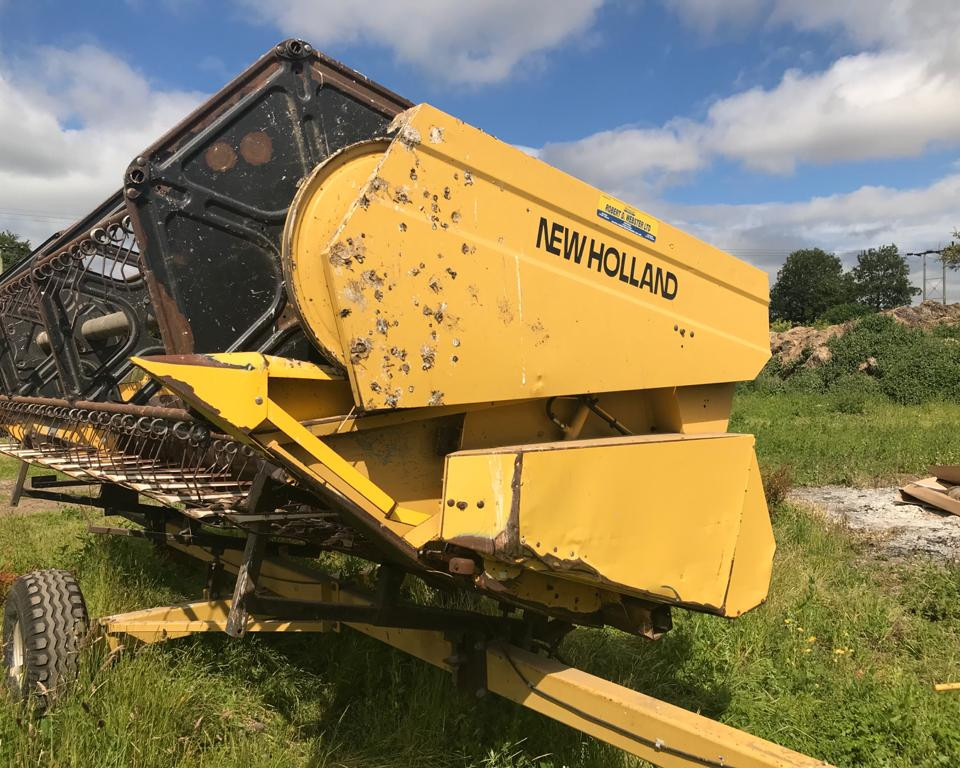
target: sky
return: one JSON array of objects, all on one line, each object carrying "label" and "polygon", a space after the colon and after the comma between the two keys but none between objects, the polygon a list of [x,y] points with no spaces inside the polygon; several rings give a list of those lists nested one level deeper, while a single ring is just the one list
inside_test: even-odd
[{"label": "sky", "polygon": [[[299,37],[415,102],[428,102],[774,274],[790,250],[820,246],[853,264],[858,250],[895,242],[906,253],[948,244],[960,218],[960,2],[953,0],[362,0],[83,0],[0,0],[0,224],[38,243],[117,190],[130,159],[281,39]],[[960,273],[949,274],[948,300],[960,301]],[[919,259],[911,258],[914,282],[920,286]]]}]

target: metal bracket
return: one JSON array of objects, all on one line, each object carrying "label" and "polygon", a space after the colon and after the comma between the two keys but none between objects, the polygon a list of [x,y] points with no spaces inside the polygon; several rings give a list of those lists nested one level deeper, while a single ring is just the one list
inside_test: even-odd
[{"label": "metal bracket", "polygon": [[463,693],[478,699],[484,697],[488,692],[487,649],[487,641],[472,634],[457,635],[450,636],[451,644],[456,648],[455,653],[443,660],[451,669],[456,687]]},{"label": "metal bracket", "polygon": [[244,635],[249,614],[247,604],[248,599],[256,590],[256,585],[259,578],[263,557],[265,540],[262,535],[255,533],[250,533],[247,538],[242,561],[238,572],[225,631],[228,636],[236,638]]},{"label": "metal bracket", "polygon": [[14,507],[18,506],[24,490],[24,485],[30,465],[25,461],[21,460],[19,464],[17,477],[11,493],[10,506]]}]

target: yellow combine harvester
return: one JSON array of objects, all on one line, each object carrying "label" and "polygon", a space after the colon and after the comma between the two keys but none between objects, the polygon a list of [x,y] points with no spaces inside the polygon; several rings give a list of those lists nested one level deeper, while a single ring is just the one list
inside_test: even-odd
[{"label": "yellow combine harvester", "polygon": [[[114,646],[127,636],[149,643],[202,631],[324,631],[348,625],[448,670],[470,693],[496,692],[663,766],[810,766],[823,764],[558,663],[549,653],[574,625],[609,625],[654,639],[669,630],[672,606],[734,618],[764,602],[775,548],[751,436],[726,433],[735,382],[753,378],[769,356],[766,274],[428,105],[413,106],[297,41],[287,41],[130,165],[122,194],[96,212],[99,223],[56,238],[0,286],[0,302],[17,309],[0,362],[6,394],[0,404],[7,453],[74,478],[41,480],[17,491],[42,498],[75,499],[51,486],[95,485],[93,503],[140,525],[96,532],[144,536],[211,564],[205,600],[99,619]],[[45,625],[75,633],[87,620],[79,590],[68,573],[40,572],[23,577],[10,596],[5,639],[10,687],[26,697],[41,683],[54,694],[73,669],[76,640],[39,664],[42,637],[26,608],[30,595],[44,594]],[[414,606],[402,598],[404,577],[490,599],[500,613]],[[342,551],[379,564],[373,591],[326,577],[304,559],[323,551]],[[96,312],[72,312],[69,291],[89,283],[84,295],[103,297]],[[224,574],[236,574],[229,599],[219,599]],[[39,315],[25,311],[24,291],[38,299]],[[144,301],[111,299],[124,290]]]}]

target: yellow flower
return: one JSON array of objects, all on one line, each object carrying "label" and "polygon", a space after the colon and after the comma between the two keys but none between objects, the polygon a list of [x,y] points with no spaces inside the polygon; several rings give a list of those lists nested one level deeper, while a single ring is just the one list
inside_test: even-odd
[{"label": "yellow flower", "polygon": [[817,641],[817,637],[814,635],[812,635],[807,638],[806,642],[809,643],[814,643]]}]

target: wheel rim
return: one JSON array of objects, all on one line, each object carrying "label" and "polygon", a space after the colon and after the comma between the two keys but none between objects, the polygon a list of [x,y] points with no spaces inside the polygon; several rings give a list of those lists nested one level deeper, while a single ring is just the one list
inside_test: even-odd
[{"label": "wheel rim", "polygon": [[20,622],[18,619],[14,624],[12,630],[12,646],[11,665],[9,671],[9,676],[18,688],[22,690],[25,671],[25,648],[20,626]]}]

